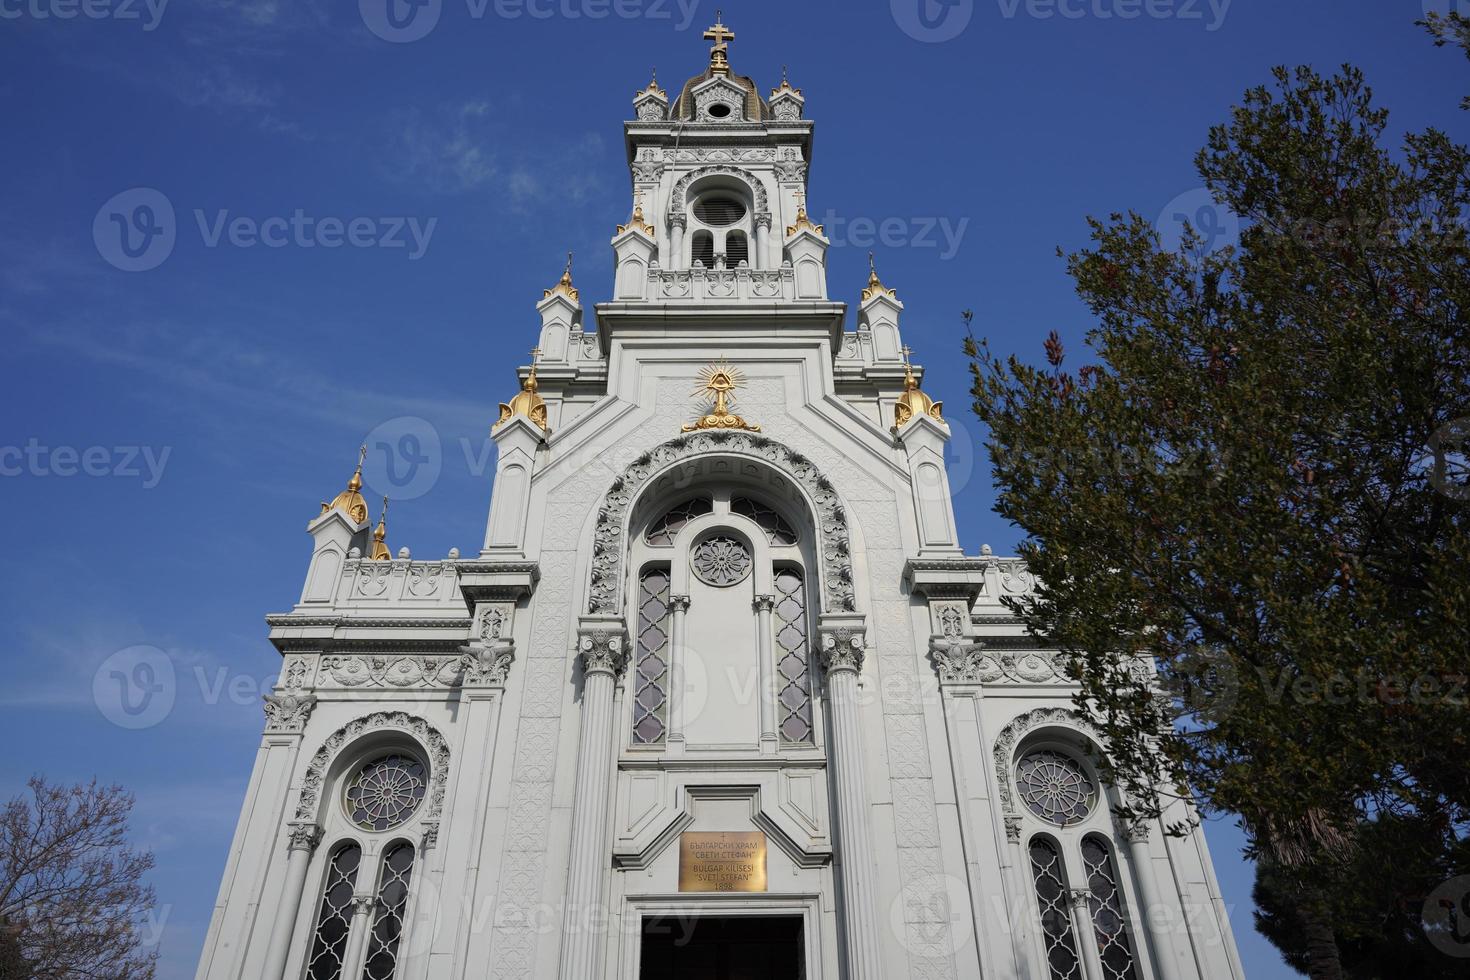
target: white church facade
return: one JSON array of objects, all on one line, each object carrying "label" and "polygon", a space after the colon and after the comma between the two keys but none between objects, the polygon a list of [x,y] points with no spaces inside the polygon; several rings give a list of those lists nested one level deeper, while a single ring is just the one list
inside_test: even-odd
[{"label": "white church facade", "polygon": [[538,347],[493,430],[498,458],[484,543],[478,555],[429,560],[391,553],[361,494],[361,470],[309,526],[314,545],[299,603],[267,621],[283,662],[197,974],[198,980],[624,980],[677,977],[693,980],[1216,980],[1243,976],[1202,833],[1166,837],[1161,822],[1119,825],[1096,764],[1101,748],[1093,727],[1074,710],[1057,652],[1023,629],[1001,601],[1035,587],[1022,561],[961,550],[943,455],[952,433],[902,343],[898,294],[872,273],[848,330],[846,304],[829,297],[825,235],[804,207],[813,132],[801,92],[786,81],[766,95],[729,65],[730,30],[717,23],[708,68],[671,97],[654,82],[637,93],[625,134],[635,207],[611,241],[617,264],[610,298],[587,309],[569,269],[541,299]]}]

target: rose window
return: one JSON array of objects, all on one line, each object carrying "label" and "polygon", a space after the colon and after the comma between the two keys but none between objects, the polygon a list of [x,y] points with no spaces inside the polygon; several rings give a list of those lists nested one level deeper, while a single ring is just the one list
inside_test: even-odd
[{"label": "rose window", "polygon": [[410,756],[395,754],[379,758],[364,765],[348,783],[345,794],[346,807],[353,822],[364,829],[376,831],[388,830],[405,822],[415,811],[425,795],[428,781],[426,767],[418,760]]},{"label": "rose window", "polygon": [[728,536],[716,536],[704,540],[695,547],[691,556],[691,567],[702,582],[719,587],[736,585],[748,576],[752,567],[752,556],[743,541]]},{"label": "rose window", "polygon": [[1017,770],[1017,780],[1020,797],[1033,814],[1046,821],[1062,826],[1067,826],[1081,821],[1091,810],[1096,798],[1096,789],[1088,776],[1073,758],[1051,751],[1036,751],[1022,758]]}]

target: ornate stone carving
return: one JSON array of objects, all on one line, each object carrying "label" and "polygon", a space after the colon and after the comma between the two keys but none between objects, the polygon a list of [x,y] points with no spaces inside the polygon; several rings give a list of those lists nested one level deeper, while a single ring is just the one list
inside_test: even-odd
[{"label": "ornate stone carving", "polygon": [[467,646],[457,665],[460,673],[460,683],[464,686],[504,686],[511,666],[515,660],[514,643],[511,639],[497,638],[486,643]]},{"label": "ornate stone carving", "polygon": [[1090,903],[1093,897],[1091,889],[1079,887],[1068,889],[1067,900],[1069,908],[1076,910],[1080,910],[1085,914],[1090,914]]},{"label": "ornate stone carving", "polygon": [[775,172],[778,180],[783,183],[792,183],[805,184],[809,167],[805,163],[792,161],[782,161],[775,164]]},{"label": "ornate stone carving", "polygon": [[392,562],[364,561],[359,563],[357,569],[356,590],[359,595],[371,598],[380,597],[386,592],[393,572]]},{"label": "ornate stone carving", "polygon": [[323,783],[332,761],[340,749],[348,742],[366,733],[386,729],[393,729],[410,735],[426,748],[431,772],[429,789],[425,805],[421,811],[428,820],[437,820],[442,810],[450,757],[448,745],[438,731],[422,719],[402,711],[378,712],[355,719],[337,730],[327,738],[312,758],[306,769],[296,812],[296,821],[311,821],[319,809]]},{"label": "ornate stone carving", "polygon": [[1016,814],[1006,814],[1003,818],[1004,827],[1006,836],[1009,842],[1019,844],[1021,839],[1022,825],[1022,819],[1020,815]]},{"label": "ornate stone carving", "polygon": [[660,180],[667,166],[663,161],[640,161],[632,164],[632,169],[635,180],[646,183],[655,183]]},{"label": "ornate stone carving", "polygon": [[477,623],[475,635],[480,642],[485,643],[502,637],[506,619],[505,612],[500,608],[493,606],[485,606],[477,614]]},{"label": "ornate stone carving", "polygon": [[1074,710],[1060,707],[1038,708],[1019,716],[1006,725],[998,736],[993,749],[993,761],[1004,814],[1019,814],[1013,786],[1012,767],[1017,746],[1028,733],[1040,727],[1061,727],[1086,736],[1097,746],[1101,745],[1101,737],[1094,724]]},{"label": "ornate stone carving", "polygon": [[324,835],[323,829],[312,821],[293,821],[288,826],[288,850],[300,850],[312,853],[320,843]]},{"label": "ornate stone carving", "polygon": [[281,684],[287,691],[299,691],[308,686],[311,673],[311,669],[305,657],[292,657],[287,659],[281,674]]},{"label": "ornate stone carving", "polygon": [[625,633],[620,630],[595,629],[580,632],[578,646],[585,673],[602,672],[610,673],[615,676],[621,674],[629,659],[628,646]]},{"label": "ornate stone carving", "polygon": [[384,687],[403,689],[416,688],[449,687],[459,678],[459,663],[456,657],[413,655],[392,656],[356,655],[335,655],[322,658],[322,668],[326,678],[347,688]]},{"label": "ornate stone carving", "polygon": [[263,705],[266,717],[266,732],[273,734],[301,734],[318,699],[314,695],[290,693],[278,694],[270,693],[263,696]]},{"label": "ornate stone carving", "polygon": [[439,821],[436,820],[425,823],[421,840],[421,846],[423,850],[431,850],[436,846],[439,834]]},{"label": "ornate stone carving", "polygon": [[594,614],[617,614],[621,608],[620,593],[626,549],[628,509],[641,487],[668,468],[694,456],[716,453],[733,453],[765,461],[803,488],[815,506],[825,612],[852,611],[855,602],[846,515],[834,487],[808,458],[769,438],[751,433],[706,431],[681,436],[659,446],[635,460],[608,489],[595,526],[589,609]]},{"label": "ornate stone carving", "polygon": [[704,583],[718,587],[729,587],[744,581],[749,575],[753,566],[751,554],[745,544],[734,537],[723,535],[704,540],[696,545],[691,553],[690,562],[694,574]]},{"label": "ornate stone carving", "polygon": [[354,895],[350,900],[354,915],[366,916],[372,913],[376,908],[377,900],[375,895],[367,894],[369,895]]},{"label": "ornate stone carving", "polygon": [[819,657],[824,670],[828,672],[842,670],[861,671],[865,657],[865,638],[862,629],[840,628],[822,630]]},{"label": "ornate stone carving", "polygon": [[769,162],[775,159],[775,151],[770,148],[752,148],[734,149],[719,147],[685,147],[677,151],[677,162],[712,163],[750,163]]},{"label": "ornate stone carving", "polygon": [[666,107],[655,99],[649,99],[640,103],[636,110],[639,121],[655,121],[663,119],[666,114]]},{"label": "ornate stone carving", "polygon": [[792,99],[780,99],[773,103],[771,108],[774,117],[777,121],[786,122],[800,120],[801,105]]},{"label": "ornate stone carving", "polygon": [[724,175],[736,177],[744,182],[750,187],[755,199],[754,211],[759,212],[769,211],[768,195],[760,180],[750,172],[742,168],[725,165],[711,165],[697,168],[684,175],[675,185],[671,198],[670,215],[675,213],[684,214],[687,208],[687,192],[690,185],[695,181],[704,177],[714,175]]},{"label": "ornate stone carving", "polygon": [[942,684],[973,684],[994,681],[1002,675],[993,659],[986,654],[984,644],[980,642],[965,642],[944,637],[934,637],[930,642],[931,656]]},{"label": "ornate stone carving", "polygon": [[1003,590],[1013,595],[1020,595],[1032,593],[1035,588],[1035,578],[1029,570],[1025,562],[1020,559],[1002,559],[996,561],[995,566],[1000,575],[1000,583]]},{"label": "ornate stone carving", "polygon": [[938,609],[938,617],[941,633],[944,637],[952,639],[963,636],[965,632],[965,612],[961,607],[950,604],[945,604]]},{"label": "ornate stone carving", "polygon": [[432,563],[414,563],[409,566],[408,593],[415,597],[427,597],[435,594],[445,579],[446,563],[434,562]]}]

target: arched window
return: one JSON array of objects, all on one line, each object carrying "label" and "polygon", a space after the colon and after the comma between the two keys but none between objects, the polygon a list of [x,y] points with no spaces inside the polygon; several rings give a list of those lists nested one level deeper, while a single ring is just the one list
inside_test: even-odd
[{"label": "arched window", "polygon": [[1069,896],[1065,869],[1058,846],[1046,836],[1032,837],[1030,845],[1030,857],[1036,890],[1046,957],[1051,980],[1081,980],[1083,973],[1076,946],[1068,904]]},{"label": "arched window", "polygon": [[773,577],[776,592],[774,605],[776,674],[779,691],[777,699],[780,713],[779,731],[783,741],[793,743],[811,743],[813,734],[813,724],[808,656],[808,610],[805,586],[801,570],[795,567],[778,567]]},{"label": "arched window", "polygon": [[707,231],[699,231],[694,234],[692,240],[691,266],[697,263],[706,268],[711,268],[714,264],[714,242],[713,235]]},{"label": "arched window", "polygon": [[743,262],[749,263],[749,242],[744,232],[738,231],[732,231],[727,234],[725,242],[725,249],[728,267],[736,268]]},{"label": "arched window", "polygon": [[635,741],[642,744],[655,744],[664,740],[667,728],[669,659],[670,577],[667,567],[651,566],[644,569],[639,579],[637,653],[635,684],[633,730]]},{"label": "arched window", "polygon": [[1122,894],[1108,843],[1099,834],[1090,834],[1082,840],[1081,852],[1092,900],[1092,920],[1105,980],[1138,980],[1135,959],[1124,915]]},{"label": "arched window", "polygon": [[337,847],[329,861],[306,974],[308,980],[341,980],[352,917],[352,902],[357,874],[362,855],[362,848],[354,842],[345,842]]},{"label": "arched window", "polygon": [[393,980],[398,962],[415,854],[413,845],[404,840],[390,846],[383,856],[376,895],[374,921],[361,980]]},{"label": "arched window", "polygon": [[746,517],[761,527],[772,545],[790,546],[797,543],[797,532],[774,510],[745,496],[733,496],[730,502],[731,513]]},{"label": "arched window", "polygon": [[709,497],[695,497],[672,508],[651,525],[646,535],[647,542],[651,545],[661,547],[670,547],[678,533],[689,521],[712,512],[713,504]]}]

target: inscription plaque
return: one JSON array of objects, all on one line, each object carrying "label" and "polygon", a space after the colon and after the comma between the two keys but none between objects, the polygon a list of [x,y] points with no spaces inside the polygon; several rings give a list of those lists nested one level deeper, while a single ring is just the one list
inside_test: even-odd
[{"label": "inscription plaque", "polygon": [[763,892],[767,890],[766,860],[767,839],[763,832],[689,832],[681,834],[679,857],[679,891],[684,892]]}]

